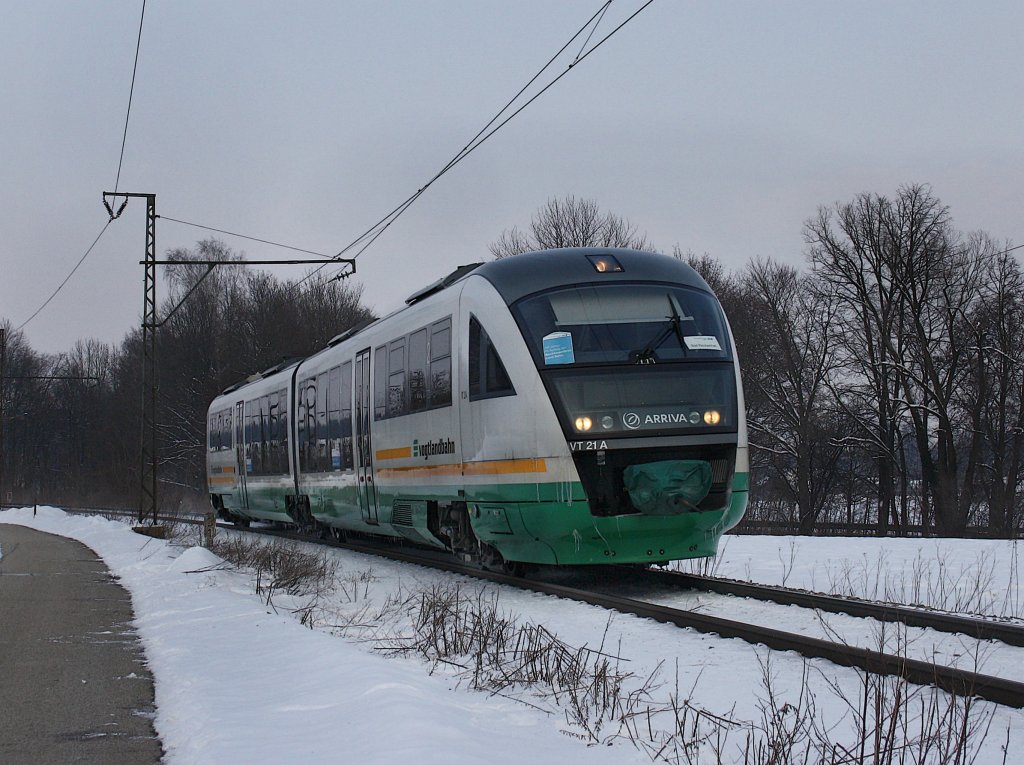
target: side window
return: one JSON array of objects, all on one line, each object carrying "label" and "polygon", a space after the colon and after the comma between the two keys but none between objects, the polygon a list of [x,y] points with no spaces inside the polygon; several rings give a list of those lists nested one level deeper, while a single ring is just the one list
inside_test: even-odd
[{"label": "side window", "polygon": [[341,368],[340,381],[341,385],[340,402],[340,413],[341,463],[342,469],[352,469],[354,465],[352,435],[352,361],[345,363]]},{"label": "side window", "polygon": [[244,404],[244,423],[245,445],[244,451],[246,463],[245,469],[248,474],[253,473],[253,465],[255,432],[252,401],[246,401]]},{"label": "side window", "polygon": [[314,437],[309,421],[308,390],[313,385],[313,381],[310,377],[301,381],[298,389],[297,416],[299,469],[302,473],[310,471],[308,448],[310,442]]},{"label": "side window", "polygon": [[232,443],[232,420],[233,418],[232,411],[230,408],[223,411],[223,426],[221,432],[221,449],[226,450],[230,450]]},{"label": "side window", "polygon": [[405,403],[405,338],[392,341],[389,345],[388,358],[388,378],[386,416],[390,418],[404,414],[406,410]]},{"label": "side window", "polygon": [[283,389],[278,392],[278,431],[280,462],[279,469],[282,474],[289,474],[289,445],[288,389]]},{"label": "side window", "polygon": [[252,411],[250,423],[252,438],[247,450],[250,463],[248,467],[248,472],[257,476],[260,471],[260,445],[261,433],[260,429],[261,425],[260,418],[260,403],[258,397],[251,402]]},{"label": "side window", "polygon": [[447,318],[431,325],[430,334],[430,363],[429,370],[430,402],[431,407],[447,406],[451,404],[451,319]]},{"label": "side window", "polygon": [[336,470],[340,468],[340,441],[341,419],[341,367],[333,367],[328,373],[327,413],[328,463],[325,467],[326,470]]},{"label": "side window", "polygon": [[328,395],[328,372],[323,372],[318,375],[316,382],[316,453],[314,470],[321,472],[329,470],[330,464],[330,457],[328,437],[328,409],[327,405]]},{"label": "side window", "polygon": [[267,417],[267,461],[265,468],[265,474],[276,474],[280,472],[279,438],[279,403],[278,394],[276,390],[267,397],[268,404]]},{"label": "side window", "polygon": [[407,380],[409,393],[409,410],[413,412],[420,411],[427,409],[427,329],[425,328],[410,334],[408,348],[408,376]]},{"label": "side window", "polygon": [[341,367],[333,367],[328,374],[328,438],[332,443],[340,438],[341,421]]},{"label": "side window", "polygon": [[216,416],[211,416],[208,426],[208,450],[212,452],[216,450],[215,436]]},{"label": "side window", "polygon": [[268,452],[269,430],[269,402],[267,396],[263,396],[258,400],[259,414],[259,467],[254,471],[259,475],[264,475],[268,473],[268,467],[269,459]]},{"label": "side window", "polygon": [[386,414],[387,388],[387,346],[379,346],[374,351],[373,383],[374,389],[374,420],[381,420],[385,418]]},{"label": "side window", "polygon": [[470,317],[469,346],[468,352],[469,366],[468,392],[470,401],[501,396],[515,395],[514,387],[496,350],[488,335],[474,315]]}]

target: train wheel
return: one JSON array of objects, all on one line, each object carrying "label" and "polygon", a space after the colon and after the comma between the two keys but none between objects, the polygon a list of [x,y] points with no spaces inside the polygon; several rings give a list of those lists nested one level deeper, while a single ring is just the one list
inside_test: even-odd
[{"label": "train wheel", "polygon": [[501,568],[502,572],[506,575],[518,578],[524,578],[530,569],[529,565],[522,562],[516,561],[503,561]]},{"label": "train wheel", "polygon": [[497,549],[488,545],[481,545],[480,554],[480,564],[484,569],[514,577],[521,578],[534,568],[529,564],[517,561],[507,561]]}]

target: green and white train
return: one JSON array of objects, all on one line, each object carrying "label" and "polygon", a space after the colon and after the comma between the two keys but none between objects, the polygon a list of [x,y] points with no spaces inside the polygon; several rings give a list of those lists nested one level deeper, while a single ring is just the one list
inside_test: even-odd
[{"label": "green and white train", "polygon": [[741,520],[748,497],[748,446],[740,375],[731,332],[718,300],[694,269],[670,256],[629,250],[580,248],[543,251],[465,267],[410,297],[400,311],[340,335],[318,354],[274,367],[222,392],[210,405],[207,466],[211,501],[221,517],[243,524],[251,520],[286,523],[343,536],[350,533],[405,539],[492,566],[522,564],[650,563],[713,555],[721,535]]}]

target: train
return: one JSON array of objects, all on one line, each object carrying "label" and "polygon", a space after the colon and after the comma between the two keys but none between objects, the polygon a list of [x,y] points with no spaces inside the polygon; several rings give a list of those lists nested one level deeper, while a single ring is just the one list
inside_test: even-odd
[{"label": "train", "polygon": [[461,267],[409,297],[398,311],[344,331],[312,356],[282,362],[222,391],[208,409],[207,477],[212,507],[220,517],[243,526],[252,521],[281,523],[338,537],[378,536],[438,549],[485,567],[510,570],[533,565],[650,564],[715,555],[720,537],[743,518],[749,490],[748,443],[740,371],[731,329],[717,297],[693,268],[673,256],[618,248],[567,248],[539,251]]}]

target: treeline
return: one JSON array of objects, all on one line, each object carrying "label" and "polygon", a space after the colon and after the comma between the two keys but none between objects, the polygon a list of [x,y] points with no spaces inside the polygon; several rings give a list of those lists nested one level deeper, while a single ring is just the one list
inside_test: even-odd
[{"label": "treeline", "polygon": [[[322,348],[337,333],[373,315],[361,302],[361,287],[330,280],[320,273],[290,282],[233,263],[241,259],[217,240],[206,240],[190,250],[169,251],[169,259],[216,260],[230,264],[217,267],[156,333],[158,380],[158,442],[161,506],[169,510],[184,499],[205,500],[206,411],[210,401],[224,388],[287,357],[308,355]],[[4,377],[4,465],[1,503],[9,492],[13,501],[136,506],[139,499],[142,392],[141,369],[141,330],[132,330],[117,347],[94,341],[79,341],[68,354],[46,355],[31,350],[22,333],[8,330]],[[206,266],[168,267],[168,294],[158,315],[165,317],[206,270]]]},{"label": "treeline", "polygon": [[[907,186],[891,198],[869,193],[822,210],[805,225],[807,264],[803,270],[763,257],[730,274],[712,257],[674,251],[698,269],[720,297],[731,322],[742,366],[753,465],[751,503],[743,528],[765,531],[1019,536],[1024,525],[1022,494],[1024,437],[1024,274],[1008,244],[955,230],[948,209],[924,186]],[[218,241],[208,239],[191,251],[171,251],[172,259],[224,260],[157,333],[159,451],[163,506],[174,503],[174,486],[185,496],[204,501],[205,409],[222,388],[287,357],[308,355],[372,313],[361,304],[361,289],[314,275],[293,283],[231,264],[239,258]],[[4,378],[4,455],[2,489],[17,501],[135,505],[139,496],[141,404],[141,333],[136,329],[116,347],[89,340],[56,357],[33,352],[20,333],[7,331]],[[651,247],[628,221],[598,209],[594,202],[569,198],[542,206],[526,231],[508,230],[490,248],[496,258],[528,249],[583,245]],[[159,315],[164,317],[206,270],[199,264],[169,269],[169,294]]]},{"label": "treeline", "polygon": [[753,461],[752,506],[745,523],[751,529],[852,530],[956,536],[971,532],[1017,537],[1024,526],[1021,490],[1024,448],[1024,274],[1009,246],[980,233],[964,234],[953,227],[949,211],[926,186],[906,186],[892,198],[866,193],[848,203],[822,208],[805,226],[808,267],[802,271],[771,259],[755,259],[737,274],[726,274],[714,259],[687,256],[716,290],[731,320],[742,365]]}]

